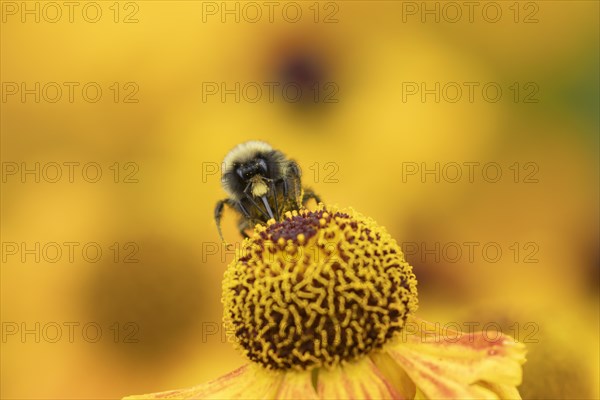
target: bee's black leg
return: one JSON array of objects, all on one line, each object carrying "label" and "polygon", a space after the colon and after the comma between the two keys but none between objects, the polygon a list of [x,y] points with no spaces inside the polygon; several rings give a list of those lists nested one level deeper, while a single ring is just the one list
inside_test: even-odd
[{"label": "bee's black leg", "polygon": [[286,168],[286,175],[290,175],[297,178],[300,177],[300,169],[298,165],[295,161],[291,160],[290,160]]},{"label": "bee's black leg", "polygon": [[295,183],[294,191],[298,192],[300,188],[300,183],[299,185],[301,174],[300,169],[298,165],[295,161],[290,161],[290,162],[287,169],[286,174],[289,177],[293,178],[293,182]]},{"label": "bee's black leg", "polygon": [[225,199],[217,202],[214,212],[214,216],[218,231],[220,237],[223,242],[224,240],[221,228],[221,220],[223,211],[226,204],[231,207],[233,207],[232,201],[229,199]]},{"label": "bee's black leg", "polygon": [[249,213],[243,205],[241,201],[237,203],[239,209],[246,218],[250,218],[250,214]]},{"label": "bee's black leg", "polygon": [[302,204],[305,206],[309,199],[314,199],[317,203],[317,204],[322,202],[320,198],[315,192],[310,189],[305,188],[302,200]]},{"label": "bee's black leg", "polygon": [[[221,228],[221,220],[225,205],[226,205],[235,210],[237,210],[246,218],[250,218],[250,214],[241,202],[237,202],[231,199],[225,199],[217,202],[214,213],[214,216],[220,238],[224,241]],[[240,232],[244,238],[249,236],[242,230],[246,228],[241,228]]]},{"label": "bee's black leg", "polygon": [[244,219],[242,219],[238,224],[238,229],[241,236],[245,239],[251,237],[246,233],[246,229],[250,228],[249,227],[248,221]]},{"label": "bee's black leg", "polygon": [[[283,193],[284,205],[285,203],[285,202],[288,197],[288,183],[286,179],[285,178],[281,178],[276,182],[282,182],[283,189]],[[296,204],[296,208],[299,208],[298,204]],[[294,196],[294,199],[296,199],[296,196]]]},{"label": "bee's black leg", "polygon": [[293,197],[296,207],[296,208],[300,208],[301,204],[298,204],[299,197],[299,193],[301,193],[300,178],[301,174],[300,169],[298,165],[295,161],[290,161],[287,167],[286,172],[286,179],[284,179],[284,194],[287,198],[288,186],[288,180],[292,181],[294,193]]},{"label": "bee's black leg", "polygon": [[285,179],[281,178],[281,179],[283,183],[283,194],[286,199],[287,197],[288,192],[288,188],[287,181]]}]

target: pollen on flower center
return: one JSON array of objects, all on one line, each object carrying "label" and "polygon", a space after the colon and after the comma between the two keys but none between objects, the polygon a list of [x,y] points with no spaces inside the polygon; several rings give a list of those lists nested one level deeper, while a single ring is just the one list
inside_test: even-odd
[{"label": "pollen on flower center", "polygon": [[350,210],[338,210],[321,206],[316,212],[306,210],[287,214],[283,221],[256,226],[254,236],[246,241],[225,274],[223,285],[224,320],[227,330],[250,359],[270,369],[304,369],[323,366],[332,366],[358,358],[381,346],[402,330],[408,315],[417,309],[416,279],[397,244],[384,229],[368,219]]}]

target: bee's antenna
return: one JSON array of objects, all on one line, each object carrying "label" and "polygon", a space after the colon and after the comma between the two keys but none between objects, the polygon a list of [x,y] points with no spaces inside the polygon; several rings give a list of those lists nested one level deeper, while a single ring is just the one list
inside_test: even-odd
[{"label": "bee's antenna", "polygon": [[277,197],[276,186],[273,180],[269,180],[269,185],[273,196],[275,209],[275,218],[278,222],[280,216],[279,214],[278,205],[278,201]]}]

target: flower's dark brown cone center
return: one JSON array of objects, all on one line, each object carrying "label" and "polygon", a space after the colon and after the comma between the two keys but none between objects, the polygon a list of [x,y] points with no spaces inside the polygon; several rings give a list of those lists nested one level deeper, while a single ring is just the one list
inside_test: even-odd
[{"label": "flower's dark brown cone center", "polygon": [[356,359],[380,347],[402,329],[408,315],[416,310],[417,304],[416,280],[399,247],[386,231],[371,220],[350,212],[329,211],[322,208],[316,212],[302,211],[279,222],[257,227],[255,236],[245,243],[243,251],[229,267],[225,276],[223,297],[226,327],[250,359],[270,369],[307,369],[320,366],[331,366]]}]

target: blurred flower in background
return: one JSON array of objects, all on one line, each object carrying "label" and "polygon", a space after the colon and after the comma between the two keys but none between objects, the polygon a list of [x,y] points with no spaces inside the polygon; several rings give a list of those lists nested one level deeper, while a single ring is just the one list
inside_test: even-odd
[{"label": "blurred flower in background", "polygon": [[[325,202],[351,205],[382,222],[398,241],[419,278],[421,318],[446,324],[499,330],[526,344],[529,354],[520,391],[524,398],[598,398],[598,178],[598,2],[476,2],[471,13],[467,5],[451,2],[332,2],[277,4],[270,18],[268,6],[260,2],[261,17],[244,2],[141,2],[78,4],[70,21],[68,6],[34,2],[2,2],[1,49],[2,266],[1,270],[2,398],[115,398],[156,388],[186,387],[221,376],[244,362],[227,342],[221,323],[221,280],[234,253],[221,245],[213,220],[214,203],[222,197],[219,169],[224,154],[238,143],[251,139],[265,140],[299,162],[305,184],[320,194]],[[222,223],[227,240],[237,237],[234,215],[227,214]]]}]

